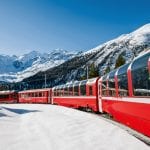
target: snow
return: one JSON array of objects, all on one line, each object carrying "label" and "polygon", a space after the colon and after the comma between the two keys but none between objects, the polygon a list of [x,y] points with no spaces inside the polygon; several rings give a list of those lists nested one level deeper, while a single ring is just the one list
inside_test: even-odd
[{"label": "snow", "polygon": [[100,116],[84,112],[59,106],[50,105],[34,104],[0,104],[0,130],[0,150],[111,150],[149,150],[150,147],[145,144],[129,134],[122,129],[100,118]]},{"label": "snow", "polygon": [[[59,65],[72,58],[76,56],[83,56],[94,53],[98,52],[93,60],[91,58],[88,62],[90,65],[94,60],[94,64],[100,68],[101,75],[102,75],[104,71],[105,71],[109,64],[110,69],[112,70],[114,69],[116,60],[120,54],[124,52],[124,57],[127,63],[131,62],[135,56],[145,49],[145,47],[150,47],[150,23],[143,26],[135,31],[128,34],[124,34],[112,40],[98,46],[86,52],[82,53],[78,53],[74,51],[68,51],[61,49],[56,49],[47,53],[42,53],[35,51],[31,51],[30,53],[19,56],[0,55],[0,81],[11,82],[19,82],[26,78],[32,76],[41,71],[45,71],[51,68]],[[68,75],[68,79],[75,75],[77,71],[73,71],[72,75]]]},{"label": "snow", "polygon": [[21,81],[25,78],[32,76],[41,71],[45,71],[53,67],[57,66],[70,59],[77,55],[77,52],[72,52],[65,50],[61,49],[57,49],[55,50],[54,50],[49,53],[41,53],[37,51],[32,51],[29,53],[25,54],[21,56],[14,56],[4,55],[0,55],[0,79],[1,81],[12,82],[17,82]]},{"label": "snow", "polygon": [[147,42],[145,43],[149,43],[150,37],[150,23],[149,23],[147,24],[146,24],[133,32],[132,32],[128,34],[124,34],[114,39],[109,41],[94,48],[84,53],[85,54],[87,54],[98,50],[106,46],[107,47],[109,47],[109,45],[115,42],[116,43],[121,43],[123,40],[124,42],[129,40],[131,42],[129,43],[134,45],[138,44],[141,44]]}]

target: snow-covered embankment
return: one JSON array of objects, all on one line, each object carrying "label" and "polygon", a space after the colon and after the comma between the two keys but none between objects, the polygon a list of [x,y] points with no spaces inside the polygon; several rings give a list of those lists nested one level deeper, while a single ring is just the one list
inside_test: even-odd
[{"label": "snow-covered embankment", "polygon": [[0,150],[149,150],[150,147],[145,144],[118,127],[103,120],[99,117],[95,115],[71,109],[58,106],[47,105],[19,104],[1,104],[0,107]]}]

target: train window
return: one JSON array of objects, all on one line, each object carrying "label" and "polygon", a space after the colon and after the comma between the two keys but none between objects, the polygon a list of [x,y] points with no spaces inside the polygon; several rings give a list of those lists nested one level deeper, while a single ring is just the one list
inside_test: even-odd
[{"label": "train window", "polygon": [[39,92],[39,97],[42,97],[42,92]]},{"label": "train window", "polygon": [[79,86],[75,86],[74,89],[74,95],[77,96],[79,95]]},{"label": "train window", "polygon": [[93,89],[91,84],[89,87],[89,96],[92,96],[93,94]]},{"label": "train window", "polygon": [[28,93],[28,97],[31,97],[31,93]]},{"label": "train window", "polygon": [[64,91],[63,87],[61,87],[60,92],[60,96],[63,96],[64,95]]},{"label": "train window", "polygon": [[55,96],[57,96],[57,91],[56,86],[53,90],[54,97]]},{"label": "train window", "polygon": [[115,76],[116,70],[113,71],[109,73],[108,82],[108,86],[109,96],[116,96],[116,92],[115,83]]},{"label": "train window", "polygon": [[80,94],[84,96],[86,95],[86,85],[80,85]]},{"label": "train window", "polygon": [[17,98],[17,96],[15,92],[12,96],[12,98]]},{"label": "train window", "polygon": [[135,96],[150,96],[150,75],[148,69],[148,60],[150,57],[150,53],[148,53],[139,58],[134,61],[131,68],[132,78],[133,88],[133,92]]},{"label": "train window", "polygon": [[0,99],[5,99],[9,98],[9,95],[0,95]]},{"label": "train window", "polygon": [[60,94],[60,90],[61,89],[57,88],[57,96],[61,95]]},{"label": "train window", "polygon": [[30,96],[33,97],[34,97],[34,93],[31,93]]},{"label": "train window", "polygon": [[87,80],[83,81],[82,81],[80,85],[80,95],[81,95],[85,96],[86,94],[86,86]]},{"label": "train window", "polygon": [[64,96],[68,96],[68,86],[65,86],[64,89]]},{"label": "train window", "polygon": [[60,92],[59,88],[57,88],[57,96],[59,96]]},{"label": "train window", "polygon": [[22,93],[18,95],[20,95],[20,98],[24,98],[24,94]]},{"label": "train window", "polygon": [[70,84],[69,87],[69,95],[72,96],[73,94],[73,84]]},{"label": "train window", "polygon": [[35,94],[35,97],[39,97],[39,93],[37,91]]},{"label": "train window", "polygon": [[76,82],[74,85],[74,96],[78,96],[79,94],[79,82]]},{"label": "train window", "polygon": [[107,73],[104,77],[103,75],[102,82],[102,96],[108,96],[107,93],[108,93],[107,90]]},{"label": "train window", "polygon": [[25,92],[23,95],[23,98],[26,98],[27,96],[27,94]]},{"label": "train window", "polygon": [[118,80],[118,92],[119,96],[124,97],[124,96],[128,96],[129,95],[128,88],[128,84],[127,71],[129,64],[127,64],[123,65],[123,66],[119,68],[117,76]]}]

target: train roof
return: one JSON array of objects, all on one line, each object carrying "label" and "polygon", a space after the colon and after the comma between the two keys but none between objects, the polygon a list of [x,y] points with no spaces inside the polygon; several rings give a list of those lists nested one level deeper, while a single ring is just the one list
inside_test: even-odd
[{"label": "train roof", "polygon": [[11,90],[13,91],[8,90],[6,91],[0,91],[0,94],[10,94],[15,92],[17,91]]},{"label": "train roof", "polygon": [[96,83],[96,81],[100,78],[98,77],[89,79],[85,80],[77,81],[71,83],[67,83],[62,85],[58,85],[54,87],[53,88],[53,89],[57,89],[61,88],[68,87],[71,85],[76,86],[80,84],[82,84],[80,85],[86,84],[90,85]]},{"label": "train roof", "polygon": [[34,92],[39,92],[37,91],[41,92],[44,91],[49,91],[50,89],[51,88],[46,88],[44,89],[36,89],[28,90],[20,91],[19,93]]}]

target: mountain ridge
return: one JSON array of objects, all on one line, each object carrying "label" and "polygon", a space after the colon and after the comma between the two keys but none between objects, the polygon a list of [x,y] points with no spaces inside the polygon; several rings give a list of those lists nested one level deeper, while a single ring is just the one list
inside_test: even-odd
[{"label": "mountain ridge", "polygon": [[56,66],[62,63],[67,60],[72,58],[78,54],[76,52],[72,52],[65,50],[60,49],[56,49],[55,52],[53,51],[49,53],[41,53],[37,51],[32,51],[26,54],[20,56],[12,55],[14,56],[4,55],[0,55],[0,72],[1,72],[0,76],[0,80],[2,81],[13,82],[20,81],[22,78],[31,76],[27,73],[33,71],[33,73],[32,75],[42,70],[44,71],[45,69]]},{"label": "mountain ridge", "polygon": [[[27,68],[25,71],[19,72],[18,71],[16,75],[12,74],[5,74],[5,78],[8,75],[8,79],[7,81],[14,82],[21,82],[21,81],[25,82],[29,85],[34,79],[41,81],[41,84],[44,84],[44,79],[43,74],[47,74],[48,80],[51,84],[48,85],[51,86],[55,84],[56,84],[73,81],[74,80],[80,80],[80,78],[86,74],[85,68],[93,63],[94,63],[94,65],[98,67],[99,71],[99,75],[103,75],[108,68],[108,66],[110,71],[114,69],[115,67],[116,62],[117,58],[121,55],[125,59],[125,63],[128,63],[132,61],[138,54],[142,52],[146,49],[150,48],[150,23],[147,24],[132,32],[127,34],[124,34],[116,38],[98,46],[88,51],[78,54],[72,55],[68,57],[62,61],[57,56],[57,50],[52,52],[52,56],[48,56],[48,60],[47,63],[52,62],[48,65],[40,60],[43,57],[37,58],[35,56],[35,62],[34,60],[33,66]],[[51,62],[52,59],[55,60],[55,64],[54,61]],[[38,73],[35,68],[38,68]],[[2,77],[0,74],[0,79],[2,79]],[[17,66],[20,63],[16,63]],[[10,79],[9,78],[12,75],[12,78]],[[4,77],[4,81],[6,81],[5,79]],[[61,56],[62,59],[62,55],[59,56]],[[28,81],[29,79],[30,83]],[[66,70],[61,70],[64,69]]]}]

